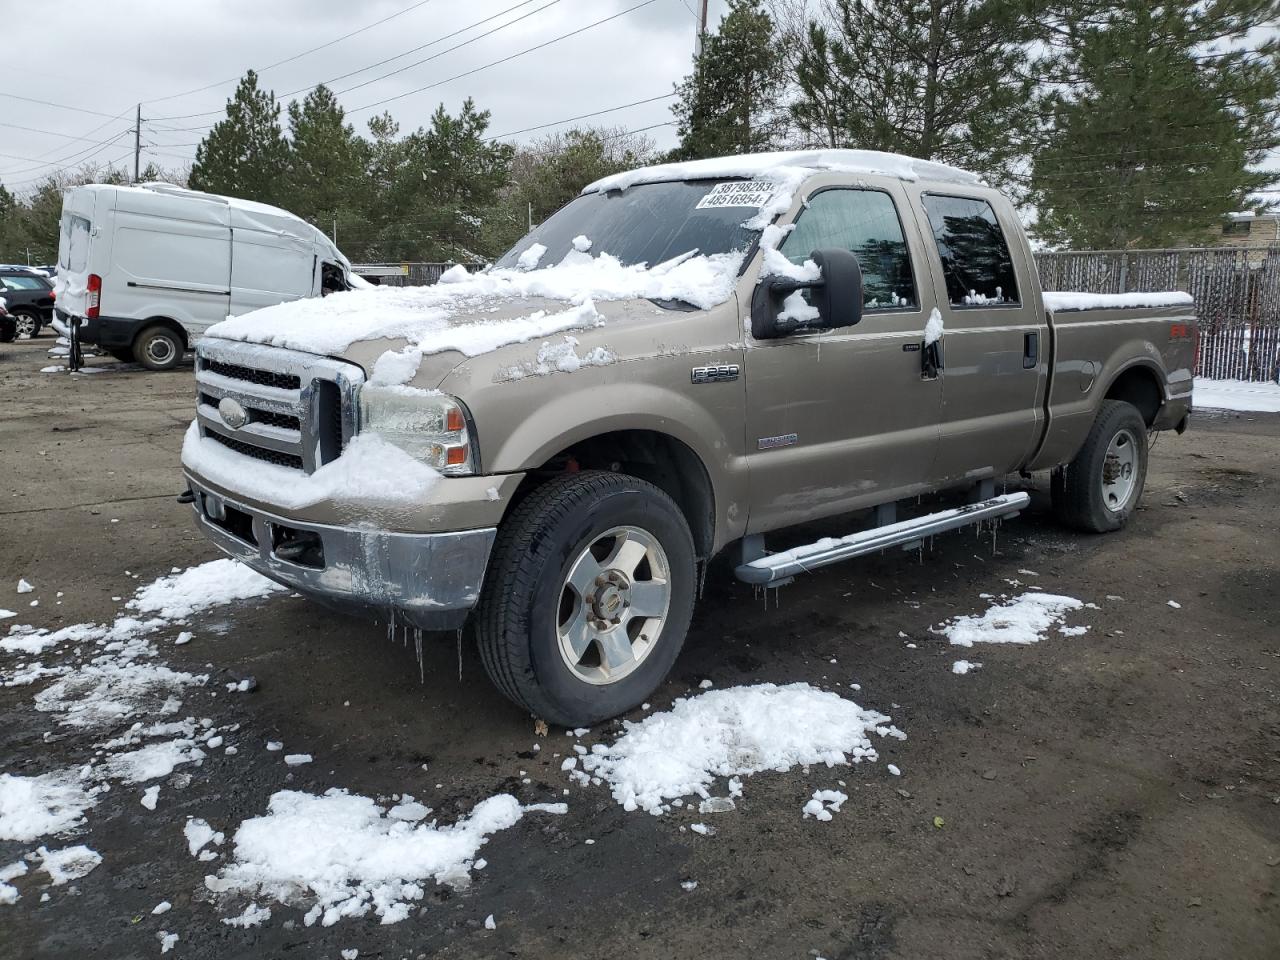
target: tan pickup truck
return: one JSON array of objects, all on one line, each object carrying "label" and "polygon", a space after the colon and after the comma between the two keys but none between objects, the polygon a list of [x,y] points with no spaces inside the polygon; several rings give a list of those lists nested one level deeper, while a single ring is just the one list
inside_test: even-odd
[{"label": "tan pickup truck", "polygon": [[[436,287],[355,291],[263,309],[216,325],[197,346],[197,416],[184,441],[183,465],[198,525],[225,552],[299,592],[419,631],[472,628],[489,675],[507,697],[553,723],[584,725],[638,706],[662,681],[680,653],[706,562],[728,548],[739,579],[768,587],[841,559],[917,543],[934,533],[1017,515],[1028,495],[997,492],[1007,474],[1053,471],[1053,503],[1066,523],[1096,533],[1123,527],[1142,493],[1150,432],[1187,426],[1197,332],[1189,297],[1174,292],[1109,296],[1041,292],[1030,248],[1011,203],[970,174],[938,164],[861,151],[814,151],[737,157],[641,169],[592,184],[483,274],[453,268]],[[828,519],[832,536],[774,553],[764,535]]]}]

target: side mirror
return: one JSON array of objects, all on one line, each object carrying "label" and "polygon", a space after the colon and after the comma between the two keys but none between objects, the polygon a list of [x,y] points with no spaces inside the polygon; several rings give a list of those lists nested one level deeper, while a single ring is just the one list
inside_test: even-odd
[{"label": "side mirror", "polygon": [[[810,282],[776,276],[767,278],[757,285],[752,301],[752,334],[755,339],[768,339],[781,337],[800,329],[831,329],[856,325],[862,318],[864,295],[862,272],[857,257],[850,251],[838,248],[813,251],[811,258],[820,269],[821,279]],[[806,319],[790,315],[781,317],[784,301],[792,294],[805,289],[813,290],[812,300],[817,317]]]}]

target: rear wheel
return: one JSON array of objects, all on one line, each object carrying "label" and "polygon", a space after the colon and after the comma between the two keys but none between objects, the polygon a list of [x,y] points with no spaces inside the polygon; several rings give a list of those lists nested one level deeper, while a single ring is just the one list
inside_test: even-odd
[{"label": "rear wheel", "polygon": [[16,326],[16,335],[20,338],[33,338],[37,336],[41,328],[41,319],[38,313],[20,309],[14,311],[12,315]]},{"label": "rear wheel", "polygon": [[0,316],[0,342],[7,343],[14,341],[17,335],[16,324],[11,315]]},{"label": "rear wheel", "polygon": [[179,334],[166,326],[151,326],[141,332],[135,342],[134,352],[138,361],[146,368],[156,371],[174,369],[183,357],[184,345]]},{"label": "rear wheel", "polygon": [[1110,532],[1123,527],[1135,509],[1143,491],[1148,461],[1147,426],[1138,410],[1128,402],[1105,400],[1084,445],[1070,464],[1055,473],[1051,489],[1055,511],[1064,523],[1088,532]]},{"label": "rear wheel", "polygon": [[694,547],[687,523],[674,501],[652,484],[627,475],[587,471],[554,479],[530,494],[501,525],[476,617],[477,641],[487,673],[506,696],[545,720],[566,726],[589,725],[636,707],[663,681],[679,653],[692,615],[695,573]]}]

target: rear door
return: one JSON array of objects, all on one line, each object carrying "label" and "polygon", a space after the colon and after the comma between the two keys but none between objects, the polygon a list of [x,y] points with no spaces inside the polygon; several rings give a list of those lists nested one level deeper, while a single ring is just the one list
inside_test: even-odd
[{"label": "rear door", "polygon": [[803,263],[814,250],[839,247],[857,254],[864,276],[864,315],[860,325],[836,330],[801,332],[781,338],[749,342],[745,355],[747,391],[747,449],[752,497],[749,532],[757,532],[877,504],[928,488],[936,452],[941,401],[940,384],[921,378],[921,349],[930,281],[921,240],[899,182],[853,187],[833,177],[817,178],[780,250],[795,263]]},{"label": "rear door", "polygon": [[1047,377],[1048,331],[1037,299],[1038,281],[1028,273],[1031,256],[1009,205],[991,191],[923,191],[913,189],[935,279],[935,293],[943,323],[941,380],[943,402],[936,474],[943,485],[1001,476],[1021,466],[1034,448],[1043,426],[1043,403]]}]

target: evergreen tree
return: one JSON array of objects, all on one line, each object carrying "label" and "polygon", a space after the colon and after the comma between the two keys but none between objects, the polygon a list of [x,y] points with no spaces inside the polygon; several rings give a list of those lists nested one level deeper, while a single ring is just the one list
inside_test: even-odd
[{"label": "evergreen tree", "polygon": [[1198,242],[1230,211],[1244,208],[1249,193],[1278,183],[1280,176],[1256,169],[1270,151],[1280,145],[1280,42],[1259,30],[1280,17],[1280,4],[1271,0],[1177,0],[1156,4],[1146,0],[1115,0],[1104,10],[1067,8],[1057,32],[1062,47],[1049,66],[1058,86],[1043,99],[1049,126],[1045,145],[1034,157],[1032,197],[1040,214],[1036,232],[1043,239],[1086,248],[1118,248]]},{"label": "evergreen tree", "polygon": [[776,146],[785,130],[785,114],[778,105],[785,86],[785,69],[776,44],[773,19],[758,0],[729,0],[729,9],[715,33],[706,37],[692,74],[677,87],[678,100],[672,107],[681,144],[670,154],[674,160],[756,152]]},{"label": "evergreen tree", "polygon": [[1035,124],[1031,106],[1033,84],[1027,73],[1026,45],[1031,37],[1031,21],[1018,0],[901,0],[890,5],[872,0],[833,0],[828,23],[811,19],[796,65],[797,96],[790,109],[796,124],[813,145],[881,150],[954,164],[980,173],[1005,186]]},{"label": "evergreen tree", "polygon": [[383,230],[382,242],[393,258],[475,262],[485,258],[480,242],[484,213],[491,208],[507,180],[514,150],[510,145],[485,141],[483,136],[488,127],[489,111],[478,111],[469,97],[455,118],[441,105],[432,116],[431,126],[409,135],[404,142],[404,157],[391,192],[394,214]]},{"label": "evergreen tree", "polygon": [[363,223],[364,218],[356,213],[365,177],[368,146],[344,120],[344,112],[329,89],[322,85],[310,91],[301,103],[295,101],[289,104],[289,156],[286,189],[282,202],[292,212],[317,224],[327,231],[336,219],[341,227]]},{"label": "evergreen tree", "polygon": [[279,122],[280,107],[273,92],[259,90],[257,74],[251,69],[240,82],[233,96],[227,103],[226,118],[215,124],[198,147],[189,178],[191,188],[268,203],[276,203],[285,198],[284,174],[289,155]]}]

